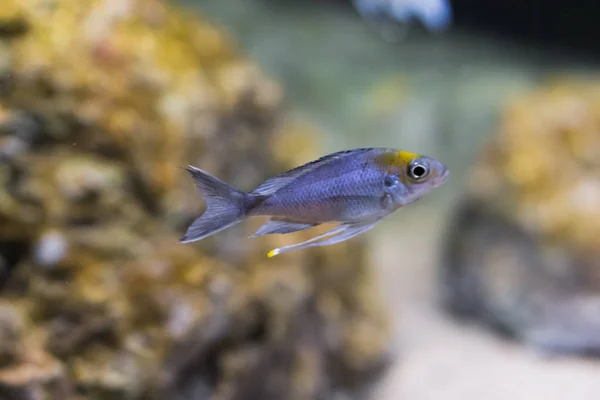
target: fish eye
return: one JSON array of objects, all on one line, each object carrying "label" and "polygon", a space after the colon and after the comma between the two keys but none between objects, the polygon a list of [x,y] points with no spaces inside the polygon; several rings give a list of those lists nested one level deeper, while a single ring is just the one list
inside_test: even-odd
[{"label": "fish eye", "polygon": [[429,167],[424,161],[420,160],[415,160],[409,164],[408,169],[408,174],[409,178],[415,181],[419,181],[427,177],[429,173]]}]

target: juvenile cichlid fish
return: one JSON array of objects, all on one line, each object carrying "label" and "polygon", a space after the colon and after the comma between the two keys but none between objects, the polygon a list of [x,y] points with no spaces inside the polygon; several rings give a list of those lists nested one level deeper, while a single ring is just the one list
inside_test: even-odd
[{"label": "juvenile cichlid fish", "polygon": [[269,179],[249,193],[242,192],[202,170],[192,166],[186,168],[193,178],[207,204],[206,211],[191,224],[181,242],[186,243],[197,241],[239,223],[247,218],[257,216],[271,216],[270,221],[260,227],[252,237],[274,234],[285,234],[311,228],[324,223],[339,222],[337,226],[323,234],[306,241],[272,250],[268,253],[269,257],[292,250],[335,244],[349,239],[370,230],[383,218],[398,209],[416,200],[446,181],[449,175],[447,167],[436,159],[400,150],[384,148],[362,148],[332,153]]}]

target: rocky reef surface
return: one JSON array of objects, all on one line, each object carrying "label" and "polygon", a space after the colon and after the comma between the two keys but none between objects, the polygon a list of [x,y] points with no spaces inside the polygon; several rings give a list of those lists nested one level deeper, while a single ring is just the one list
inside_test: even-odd
[{"label": "rocky reef surface", "polygon": [[281,244],[302,240],[308,233],[247,240],[246,236],[258,226],[251,222],[191,246],[177,242],[186,225],[202,212],[199,194],[181,166],[194,164],[248,191],[268,176],[316,156],[314,131],[288,118],[282,90],[239,54],[225,35],[201,17],[158,0],[5,0],[0,11],[0,399],[331,399],[338,395],[357,397],[367,390],[387,361],[389,337],[387,319],[374,286],[363,240],[266,259],[266,251]]},{"label": "rocky reef surface", "polygon": [[453,313],[477,318],[544,351],[570,353],[600,353],[600,86],[597,80],[553,81],[536,90],[518,97],[506,107],[498,134],[481,153],[478,161],[472,166],[465,195],[449,228],[442,268],[444,302]]}]

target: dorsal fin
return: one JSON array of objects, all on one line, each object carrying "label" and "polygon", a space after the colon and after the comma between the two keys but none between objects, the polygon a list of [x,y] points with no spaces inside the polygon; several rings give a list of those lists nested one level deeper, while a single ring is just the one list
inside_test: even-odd
[{"label": "dorsal fin", "polygon": [[301,176],[321,166],[338,159],[352,155],[356,155],[372,149],[369,148],[358,148],[360,149],[344,150],[326,155],[320,158],[289,170],[269,179],[252,191],[250,194],[265,196],[271,195],[291,182]]}]

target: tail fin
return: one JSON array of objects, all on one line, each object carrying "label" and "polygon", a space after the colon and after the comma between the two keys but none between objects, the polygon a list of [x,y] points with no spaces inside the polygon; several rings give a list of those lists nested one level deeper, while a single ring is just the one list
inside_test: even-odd
[{"label": "tail fin", "polygon": [[181,243],[188,243],[200,240],[232,226],[242,221],[244,217],[244,204],[245,194],[226,183],[204,171],[196,167],[188,166],[186,169],[192,176],[204,199],[207,207],[204,213],[190,225],[185,235],[180,239]]}]

